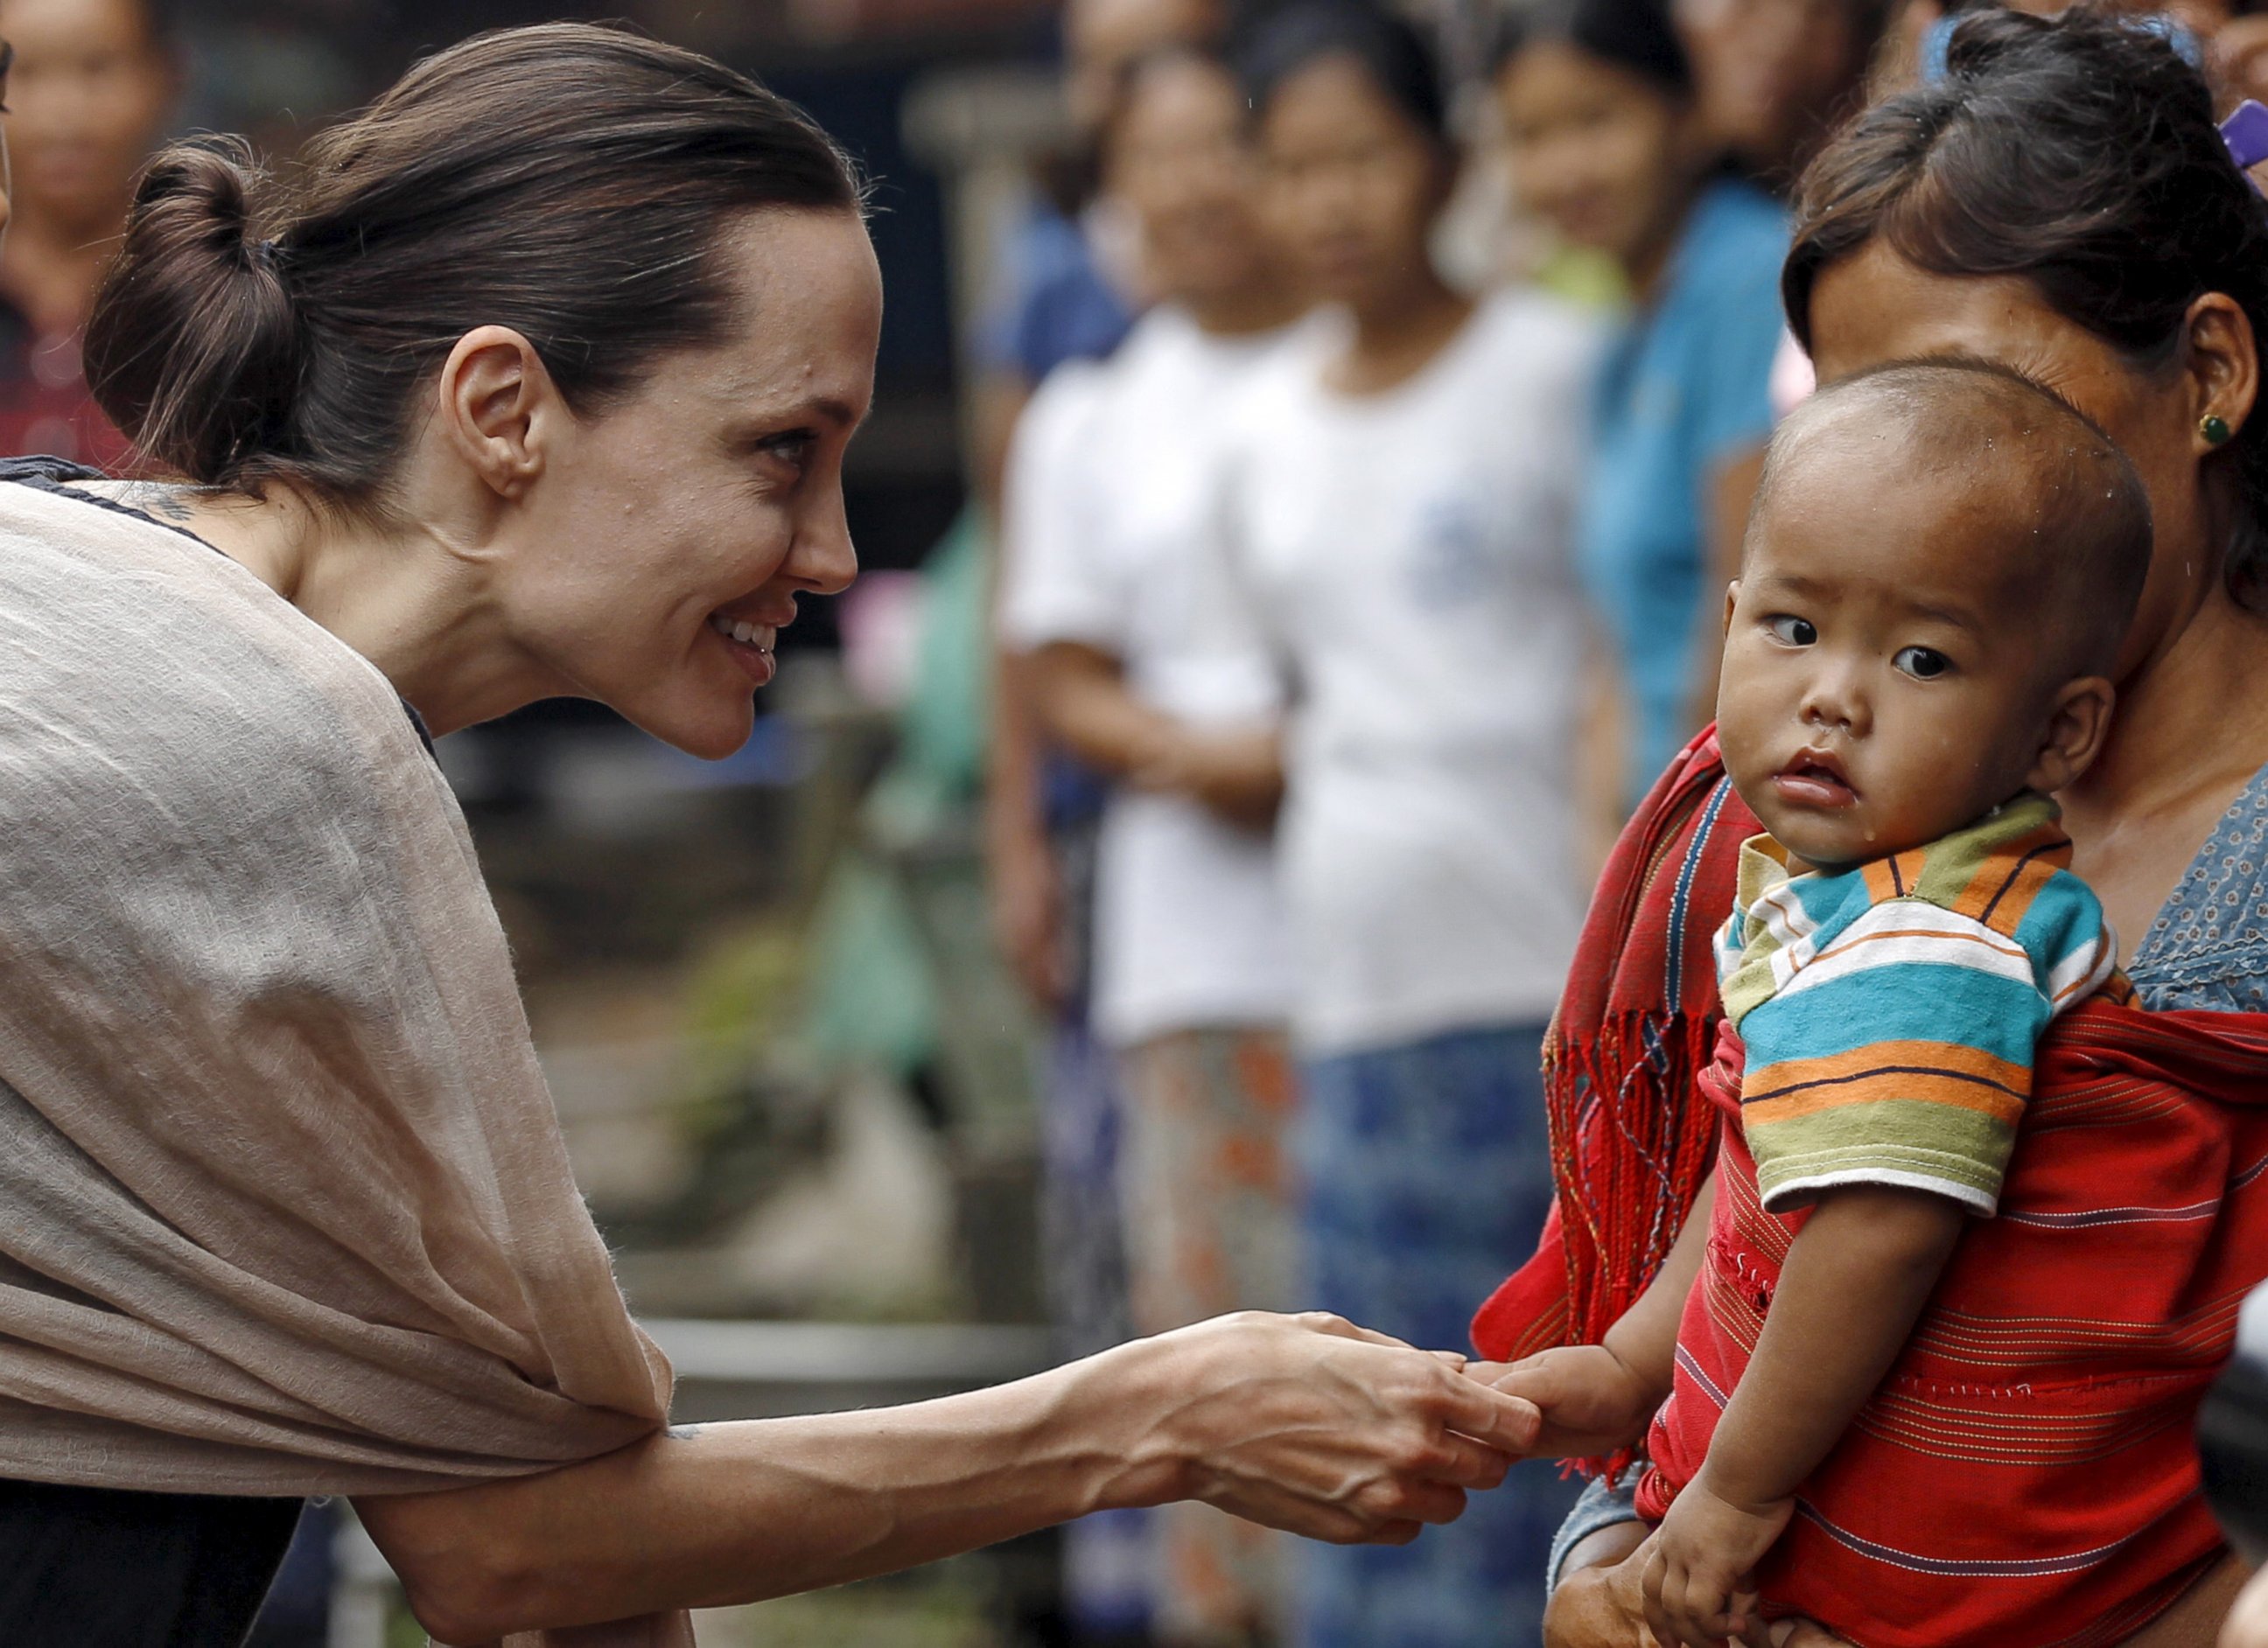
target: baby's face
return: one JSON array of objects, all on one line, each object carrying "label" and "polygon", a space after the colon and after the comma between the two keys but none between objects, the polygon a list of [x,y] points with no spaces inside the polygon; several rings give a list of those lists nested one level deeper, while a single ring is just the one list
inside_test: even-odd
[{"label": "baby's face", "polygon": [[1732,589],[1719,700],[1720,744],[1734,785],[1770,832],[1797,857],[1815,867],[1837,867],[1911,849],[1959,828],[2040,779],[2041,748],[2063,680],[2047,663],[2061,650],[2043,644],[2046,615],[2035,610],[2021,567],[2032,545],[2008,541],[2016,516],[1984,486],[1950,487],[1912,473],[1892,451],[1874,465],[1840,466],[1832,487],[1819,486],[1817,468],[1778,485],[1753,523],[1741,579]]}]

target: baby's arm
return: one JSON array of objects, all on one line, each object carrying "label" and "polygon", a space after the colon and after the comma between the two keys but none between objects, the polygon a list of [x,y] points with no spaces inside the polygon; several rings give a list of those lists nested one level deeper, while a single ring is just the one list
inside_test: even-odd
[{"label": "baby's arm", "polygon": [[1704,1257],[1715,1192],[1714,1173],[1704,1182],[1674,1247],[1646,1291],[1602,1336],[1603,1343],[1551,1349],[1508,1365],[1473,1364],[1468,1372],[1534,1403],[1543,1411],[1543,1427],[1531,1451],[1536,1456],[1557,1459],[1611,1454],[1642,1441],[1655,1414],[1670,1392],[1677,1328]]},{"label": "baby's arm", "polygon": [[1951,1199],[1923,1191],[1854,1185],[1826,1192],[1793,1242],[1756,1348],[1716,1430],[1703,1468],[1678,1496],[1657,1534],[1644,1581],[1649,1624],[1663,1648],[1761,1639],[1752,1571],[1787,1526],[1797,1486],[1826,1458],[1904,1347],[1970,1215]]}]

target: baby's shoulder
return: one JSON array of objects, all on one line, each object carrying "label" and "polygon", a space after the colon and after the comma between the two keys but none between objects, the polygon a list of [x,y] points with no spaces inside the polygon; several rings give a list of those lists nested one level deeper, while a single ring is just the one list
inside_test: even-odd
[{"label": "baby's shoulder", "polygon": [[1929,960],[2029,984],[2064,1004],[2083,997],[2115,963],[2117,946],[2097,897],[2085,881],[2067,869],[2069,841],[2051,827],[2004,842],[1996,850],[1978,853],[1970,844],[1940,852],[1942,843],[1866,866],[1864,900],[1855,898],[1836,940],[1839,945],[1880,950],[1882,960]]}]

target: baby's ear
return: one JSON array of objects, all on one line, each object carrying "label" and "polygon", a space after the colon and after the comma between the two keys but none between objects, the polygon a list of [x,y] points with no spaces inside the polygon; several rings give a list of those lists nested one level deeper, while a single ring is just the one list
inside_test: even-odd
[{"label": "baby's ear", "polygon": [[2115,688],[2107,678],[2090,676],[2069,681],[2058,691],[2026,787],[2050,795],[2073,784],[2093,764],[2105,742],[2115,699]]},{"label": "baby's ear", "polygon": [[1727,583],[1723,615],[1724,632],[1728,636],[1736,607],[1741,581],[1736,578]]}]

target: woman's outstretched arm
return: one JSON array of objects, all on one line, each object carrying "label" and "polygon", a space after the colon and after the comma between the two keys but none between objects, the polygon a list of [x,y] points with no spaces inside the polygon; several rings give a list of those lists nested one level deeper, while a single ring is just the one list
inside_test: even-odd
[{"label": "woman's outstretched arm", "polygon": [[1463,1376],[1451,1359],[1414,1350],[1327,1317],[1285,1318],[1248,1313],[1129,1345],[1008,1386],[905,1407],[811,1417],[719,1424],[658,1436],[614,1454],[539,1475],[429,1494],[360,1498],[356,1510],[404,1582],[417,1618],[439,1642],[482,1644],[513,1631],[613,1620],[672,1608],[732,1605],[855,1579],[946,1556],[1100,1509],[1197,1497],[1256,1520],[1326,1541],[1403,1542],[1462,1512],[1465,1489],[1492,1487],[1535,1433],[1536,1409]]}]

